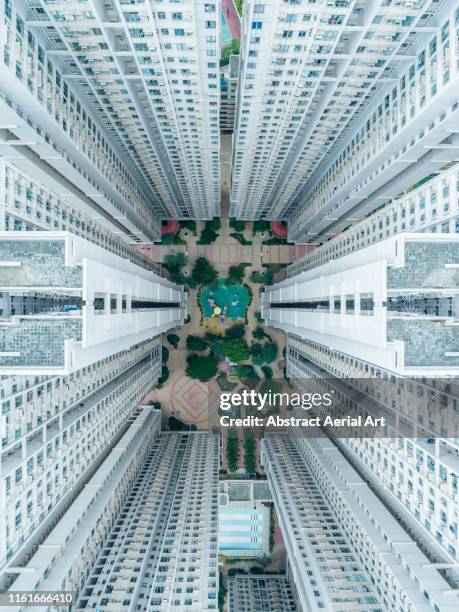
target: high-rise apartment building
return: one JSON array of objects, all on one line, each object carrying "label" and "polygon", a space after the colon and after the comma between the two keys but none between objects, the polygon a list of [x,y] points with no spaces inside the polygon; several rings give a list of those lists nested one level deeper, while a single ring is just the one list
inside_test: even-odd
[{"label": "high-rise apartment building", "polygon": [[458,404],[457,371],[458,339],[456,335],[458,295],[457,268],[457,220],[459,211],[457,193],[457,168],[453,166],[425,179],[423,184],[391,201],[290,266],[287,280],[265,289],[262,301],[266,322],[287,332],[287,375],[296,387],[304,391],[313,386],[333,392],[345,413],[385,416],[387,425],[376,434],[336,437],[333,444],[343,452],[344,459],[373,490],[381,503],[410,535],[426,556],[432,567],[437,567],[448,585],[444,593],[453,598],[459,582],[457,570],[458,540],[458,470],[457,417]]},{"label": "high-rise apartment building", "polygon": [[238,99],[234,140],[231,194],[232,215],[246,219],[269,218],[289,218],[289,237],[295,241],[316,242],[377,207],[382,199],[399,193],[455,157],[457,115],[457,34],[458,22],[457,3],[436,1],[364,2],[340,1],[323,3],[270,1],[248,2],[244,12]]},{"label": "high-rise apartment building", "polygon": [[422,376],[459,375],[459,328],[457,324],[459,313],[459,234],[401,233],[303,272],[271,287],[264,288],[262,313],[266,323],[296,335],[401,375]]},{"label": "high-rise apartment building", "polygon": [[24,3],[8,0],[3,4],[1,15],[0,59],[2,126],[2,147],[6,157],[14,156],[16,166],[23,171],[33,169],[34,176],[50,175],[50,182],[59,186],[57,193],[81,200],[97,214],[116,219],[120,230],[133,240],[150,241],[158,239],[158,218],[211,218],[219,213],[219,2],[179,2],[167,8],[159,3],[129,3],[105,2],[101,6],[88,0],[79,3],[41,1]]},{"label": "high-rise apartment building", "polygon": [[457,607],[454,591],[440,573],[440,568],[431,563],[411,537],[399,524],[331,441],[326,438],[309,439],[298,435],[268,433],[262,443],[262,456],[287,550],[289,579],[294,586],[295,599],[299,610],[309,611],[353,609],[378,612],[385,610],[453,612]]},{"label": "high-rise apartment building", "polygon": [[[218,438],[205,432],[187,433],[160,433],[160,413],[149,407],[141,407],[126,423],[126,431],[50,533],[31,554],[29,562],[22,567],[10,570],[18,575],[10,588],[23,591],[54,590],[75,591],[77,598],[75,609],[125,610],[137,609],[144,610],[217,610],[218,574],[218,546],[217,542],[219,445]],[[11,609],[21,611],[21,605]],[[36,608],[45,611],[47,606]]]},{"label": "high-rise apartment building", "polygon": [[[74,509],[75,498],[125,432],[140,402],[155,386],[161,374],[161,333],[183,323],[187,310],[185,290],[158,276],[158,266],[134,248],[133,243],[158,240],[161,216],[205,217],[217,203],[218,163],[212,163],[211,140],[218,151],[218,79],[199,79],[206,62],[215,62],[218,26],[212,27],[213,4],[189,7],[167,15],[167,20],[184,21],[182,28],[162,30],[163,42],[159,43],[149,13],[126,16],[113,5],[6,2],[1,6],[0,67],[1,142],[0,147],[0,374],[1,415],[0,420],[0,580],[2,588],[16,577],[65,512]],[[167,68],[177,74],[177,91],[160,88],[170,108],[166,118],[174,129],[162,123],[159,98],[153,102],[155,81],[165,78],[166,61],[147,50],[150,43],[156,51],[171,49]],[[200,102],[192,114],[193,127],[178,121],[180,94]],[[184,150],[204,139],[209,157],[190,153],[177,156],[165,143],[171,140]],[[191,195],[178,191],[171,163],[182,165]],[[127,22],[147,21],[144,33]],[[183,166],[184,158],[191,166],[198,156],[193,172]],[[194,22],[189,12],[199,11],[200,21]],[[202,193],[193,192],[192,174]],[[211,123],[217,123],[216,143]],[[136,56],[137,50],[149,57]]]},{"label": "high-rise apartment building", "polygon": [[53,374],[73,372],[140,343],[182,323],[186,314],[186,299],[184,290],[148,270],[80,237],[67,232],[12,232],[0,234],[0,285],[4,307],[0,319],[0,372],[16,374]]}]

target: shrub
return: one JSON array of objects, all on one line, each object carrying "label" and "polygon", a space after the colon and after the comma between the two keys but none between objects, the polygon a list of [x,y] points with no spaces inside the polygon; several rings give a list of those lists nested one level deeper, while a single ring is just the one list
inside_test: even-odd
[{"label": "shrub", "polygon": [[227,455],[228,471],[235,472],[238,468],[238,462],[240,454],[239,442],[239,438],[231,432],[228,432],[227,445],[226,447]]},{"label": "shrub", "polygon": [[252,241],[245,238],[242,233],[238,233],[234,232],[229,234],[231,236],[237,240],[240,244],[245,245],[251,245],[252,243]]},{"label": "shrub", "polygon": [[245,222],[240,220],[236,220],[235,218],[231,218],[229,221],[229,226],[237,232],[243,232],[245,228]]},{"label": "shrub", "polygon": [[265,365],[261,368],[263,372],[266,379],[272,379],[273,377],[273,372],[272,368],[266,365]]},{"label": "shrub", "polygon": [[170,353],[168,348],[164,345],[162,347],[162,361],[163,363],[167,363],[169,356]]},{"label": "shrub", "polygon": [[250,349],[246,342],[243,338],[239,337],[231,337],[227,338],[225,337],[222,342],[221,346],[223,354],[232,362],[237,363],[249,359],[250,355]]},{"label": "shrub", "polygon": [[161,408],[161,403],[158,401],[149,400],[148,405],[152,407],[152,408],[156,410],[160,410]]},{"label": "shrub", "polygon": [[180,227],[186,229],[190,230],[195,236],[196,234],[196,221],[192,220],[182,220],[178,223],[180,223]]},{"label": "shrub", "polygon": [[205,351],[208,347],[208,343],[203,339],[192,335],[188,335],[186,342],[187,349],[190,351],[196,351],[200,352]]},{"label": "shrub", "polygon": [[228,273],[227,284],[239,284],[243,281],[245,273],[245,265],[241,263],[242,264],[230,266]]},{"label": "shrub", "polygon": [[157,388],[162,388],[167,381],[169,377],[170,372],[166,365],[163,364],[161,377],[159,379],[157,384]]},{"label": "shrub", "polygon": [[199,257],[196,261],[194,265],[192,273],[192,277],[198,285],[203,284],[209,285],[216,281],[218,277],[218,273],[216,269],[211,265],[207,259],[203,257]]},{"label": "shrub", "polygon": [[273,362],[276,358],[277,354],[277,345],[273,342],[269,342],[265,344],[254,343],[251,350],[252,356],[252,360],[253,364],[257,365],[261,365],[264,363],[269,363]]},{"label": "shrub", "polygon": [[262,233],[270,230],[270,223],[267,221],[261,220],[257,220],[253,222],[253,225],[252,232],[254,236],[257,233]]},{"label": "shrub", "polygon": [[186,373],[190,378],[197,379],[203,382],[210,380],[217,372],[217,361],[214,355],[201,356],[194,353],[191,353],[187,358],[187,364]]},{"label": "shrub", "polygon": [[178,335],[174,334],[168,334],[167,336],[167,340],[172,347],[177,348],[180,340],[180,338]]},{"label": "shrub", "polygon": [[227,338],[228,337],[234,338],[243,337],[245,334],[245,326],[242,324],[237,324],[228,328],[225,333]]},{"label": "shrub", "polygon": [[198,241],[197,242],[198,245],[208,245],[212,243],[217,239],[218,235],[212,228],[206,226],[202,231],[201,235]]}]

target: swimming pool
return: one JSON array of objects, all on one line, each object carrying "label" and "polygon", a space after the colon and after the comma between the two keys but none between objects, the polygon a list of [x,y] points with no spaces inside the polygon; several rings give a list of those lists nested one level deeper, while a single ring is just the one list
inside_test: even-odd
[{"label": "swimming pool", "polygon": [[262,554],[266,549],[266,525],[269,524],[269,510],[264,507],[253,508],[253,502],[244,506],[236,506],[231,504],[225,507],[220,506],[220,513],[219,518],[220,522],[219,545],[220,550],[224,555],[234,551],[238,553],[259,551]]}]

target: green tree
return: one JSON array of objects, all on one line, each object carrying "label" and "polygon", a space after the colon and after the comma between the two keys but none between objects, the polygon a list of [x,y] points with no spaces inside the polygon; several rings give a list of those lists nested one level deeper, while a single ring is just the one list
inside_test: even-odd
[{"label": "green tree", "polygon": [[237,232],[243,232],[245,228],[245,222],[234,218],[229,219],[229,226]]},{"label": "green tree", "polygon": [[270,225],[268,221],[261,220],[257,220],[253,222],[253,225],[252,232],[254,236],[257,233],[262,233],[268,231],[270,227]]},{"label": "green tree", "polygon": [[216,281],[218,277],[218,273],[216,269],[211,265],[207,259],[203,257],[199,257],[196,261],[194,265],[192,273],[192,277],[198,285],[202,284],[209,285]]},{"label": "green tree", "polygon": [[168,380],[170,372],[167,366],[163,364],[161,377],[159,379],[157,384],[157,388],[162,388]]},{"label": "green tree", "polygon": [[277,355],[277,345],[273,342],[269,342],[264,344],[257,343],[253,343],[251,352],[252,354],[252,360],[253,364],[257,365],[261,365],[265,363],[271,363],[276,359]]},{"label": "green tree", "polygon": [[245,246],[251,245],[252,244],[252,240],[247,240],[243,234],[239,232],[231,232],[229,235],[234,238],[241,244]]},{"label": "green tree", "polygon": [[186,264],[186,256],[182,253],[178,253],[176,254],[169,254],[165,256],[163,262],[163,266],[168,270],[170,274],[172,279],[176,282],[183,285],[185,281],[185,277],[182,271],[183,268]]},{"label": "green tree", "polygon": [[263,372],[266,379],[272,379],[273,377],[273,372],[272,368],[266,365],[265,365],[261,368]]},{"label": "green tree", "polygon": [[217,362],[215,358],[212,354],[207,356],[201,356],[192,352],[187,358],[187,364],[186,373],[190,378],[197,379],[203,382],[210,380],[217,373]]},{"label": "green tree", "polygon": [[216,217],[211,220],[207,221],[206,222],[206,227],[208,227],[216,232],[220,230],[221,228],[221,221],[219,217]]},{"label": "green tree", "polygon": [[177,418],[171,415],[168,420],[169,429],[172,431],[196,431],[197,429],[196,425],[192,424],[188,424]]},{"label": "green tree", "polygon": [[266,338],[270,340],[271,340],[271,337],[265,332],[263,328],[258,326],[252,333],[253,337],[254,338],[258,340],[263,340]]},{"label": "green tree", "polygon": [[227,452],[227,456],[228,470],[231,472],[235,472],[238,468],[238,462],[240,454],[240,442],[238,437],[236,433],[230,430],[228,433],[227,444],[226,448]]},{"label": "green tree", "polygon": [[167,336],[167,340],[172,347],[177,348],[180,340],[180,337],[176,334],[168,334]]},{"label": "green tree", "polygon": [[258,283],[266,285],[273,285],[273,278],[274,274],[272,270],[269,268],[261,272],[257,271],[253,271],[251,275],[251,279],[253,283]]},{"label": "green tree", "polygon": [[170,352],[169,353],[169,349],[164,345],[162,347],[162,362],[165,363],[168,361]]},{"label": "green tree", "polygon": [[188,335],[186,342],[187,349],[190,351],[196,351],[200,352],[205,351],[208,347],[208,343],[203,339],[192,335]]},{"label": "green tree", "polygon": [[230,46],[225,47],[221,50],[220,63],[220,67],[228,66],[229,62],[230,55],[235,55],[239,54],[240,48],[240,42],[236,39],[232,39]]},{"label": "green tree", "polygon": [[196,221],[192,220],[181,220],[180,223],[180,227],[192,231],[193,234],[196,235]]},{"label": "green tree", "polygon": [[161,403],[158,401],[150,400],[148,403],[148,405],[152,407],[152,408],[156,410],[160,410],[161,408]]},{"label": "green tree", "polygon": [[229,284],[239,284],[243,282],[245,274],[245,265],[241,263],[242,264],[231,266],[229,268],[227,282]]},{"label": "green tree", "polygon": [[223,574],[222,572],[219,572],[219,583],[218,600],[218,604],[219,612],[223,612],[225,604],[227,593],[227,589],[224,583],[224,579]]},{"label": "green tree", "polygon": [[238,378],[243,381],[250,379],[254,381],[259,380],[256,372],[252,365],[241,364],[235,368],[235,373]]},{"label": "green tree", "polygon": [[249,359],[250,355],[250,349],[246,342],[243,338],[239,337],[225,337],[222,342],[222,352],[231,362],[236,363]]},{"label": "green tree", "polygon": [[208,245],[212,243],[217,239],[218,235],[212,228],[206,226],[202,231],[199,239],[197,242],[198,245]]},{"label": "green tree", "polygon": [[243,337],[245,334],[245,326],[242,324],[235,324],[237,325],[233,325],[227,329],[225,333],[227,338],[228,337]]},{"label": "green tree", "polygon": [[256,474],[256,444],[255,439],[252,433],[247,431],[244,437],[244,466],[247,473],[252,474]]}]

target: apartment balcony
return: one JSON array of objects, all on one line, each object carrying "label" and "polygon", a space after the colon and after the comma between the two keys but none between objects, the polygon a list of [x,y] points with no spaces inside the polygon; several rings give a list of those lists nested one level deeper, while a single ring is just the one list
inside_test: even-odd
[{"label": "apartment balcony", "polygon": [[[309,235],[319,235],[324,231],[348,225],[348,223],[333,223],[351,211],[352,216],[365,214],[364,206],[368,204],[367,199],[381,187],[390,192],[390,181],[413,163],[421,159],[431,149],[446,143],[458,117],[457,102],[457,77],[454,45],[449,45],[449,37],[454,38],[455,34],[451,19],[442,29],[442,39],[436,38],[438,49],[442,50],[441,63],[435,63],[426,45],[425,58],[429,58],[433,63],[427,67],[431,80],[428,88],[422,75],[426,74],[426,66],[417,66],[419,78],[411,78],[411,67],[403,75],[403,84],[398,76],[397,97],[392,102],[392,115],[385,111],[371,119],[371,131],[366,123],[363,139],[359,123],[354,132],[358,137],[348,138],[345,161],[338,163],[336,155],[321,174],[323,178],[308,193],[304,192],[297,204],[302,207],[292,215],[291,238],[296,239]],[[399,184],[394,195],[402,190]],[[434,163],[431,170],[437,169]],[[448,145],[444,144],[445,153]],[[383,103],[382,97],[377,101]],[[425,171],[423,177],[430,172]]]},{"label": "apartment balcony", "polygon": [[[4,63],[0,67],[0,73],[4,75],[3,86],[13,106],[3,105],[6,121],[18,127],[10,131],[14,137],[28,142],[31,149],[43,157],[45,148],[49,150],[47,158],[49,164],[86,194],[97,194],[97,203],[102,204],[106,211],[114,217],[119,217],[120,213],[126,215],[126,224],[133,233],[142,232],[150,239],[158,239],[159,225],[152,217],[148,202],[135,185],[135,180],[126,173],[120,172],[120,166],[105,151],[102,142],[105,138],[93,138],[93,132],[83,120],[82,112],[77,112],[74,91],[70,97],[66,88],[61,86],[62,79],[51,58],[41,54],[35,37],[22,20],[18,19],[17,23],[22,22],[23,32],[17,32],[16,38],[8,36],[4,44]],[[47,144],[36,128],[44,130],[56,145]],[[10,35],[17,27],[7,19],[7,31]],[[25,167],[30,164],[25,157],[20,161],[20,155],[16,163]],[[33,124],[29,126],[21,112],[25,112]],[[30,35],[28,49],[25,42]],[[117,150],[114,143],[111,153]],[[74,168],[73,161],[79,166]],[[12,137],[9,144],[14,144]]]}]

